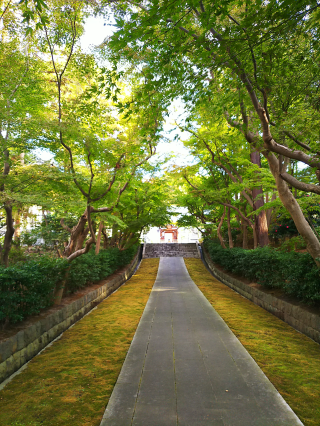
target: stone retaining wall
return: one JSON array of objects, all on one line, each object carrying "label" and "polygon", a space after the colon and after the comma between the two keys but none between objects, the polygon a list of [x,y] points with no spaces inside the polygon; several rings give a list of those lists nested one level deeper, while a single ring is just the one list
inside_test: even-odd
[{"label": "stone retaining wall", "polygon": [[196,258],[200,257],[198,249],[196,243],[145,243],[143,253],[143,258],[149,258],[170,257],[177,257]]},{"label": "stone retaining wall", "polygon": [[202,246],[203,257],[212,273],[223,283],[231,288],[257,305],[270,312],[297,330],[319,343],[320,343],[320,315],[312,313],[302,307],[283,300],[273,295],[263,291],[258,288],[243,282],[227,274],[216,268],[209,255]]},{"label": "stone retaining wall", "polygon": [[11,337],[0,343],[0,383],[2,382],[26,363],[43,349],[47,345],[62,333],[79,320],[100,302],[112,293],[117,289],[132,276],[141,258],[141,247],[139,252],[123,272],[112,279],[105,284],[66,306],[30,326]]}]

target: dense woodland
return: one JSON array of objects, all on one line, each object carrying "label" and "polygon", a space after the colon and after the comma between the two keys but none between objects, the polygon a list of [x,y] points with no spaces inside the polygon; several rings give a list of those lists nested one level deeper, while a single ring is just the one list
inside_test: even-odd
[{"label": "dense woodland", "polygon": [[[320,57],[319,40],[320,2],[300,0],[219,0],[214,2],[200,1],[77,1],[7,0],[0,2],[0,66],[1,212],[1,282],[16,283],[19,263],[29,261],[34,265],[46,262],[49,270],[55,261],[63,264],[60,280],[66,280],[72,264],[90,253],[90,258],[101,249],[133,250],[145,230],[152,226],[163,226],[170,222],[173,210],[183,208],[177,225],[197,227],[207,241],[213,241],[216,250],[236,253],[248,262],[247,253],[252,253],[258,263],[267,262],[263,256],[300,268],[297,273],[290,270],[301,298],[309,291],[301,281],[310,267],[313,271],[307,281],[314,291],[305,299],[320,301],[320,231],[319,227],[320,185]],[[194,160],[186,167],[166,163],[167,158],[157,156],[157,145],[167,137],[164,127],[172,102],[178,102],[184,112],[174,125]],[[82,50],[80,42],[87,18],[93,16],[102,18],[113,27],[113,34],[89,53]],[[33,219],[32,206],[37,206],[42,221]],[[44,161],[43,153],[50,154],[50,161]],[[289,251],[294,258],[280,257]],[[7,287],[7,300],[11,297]]]}]

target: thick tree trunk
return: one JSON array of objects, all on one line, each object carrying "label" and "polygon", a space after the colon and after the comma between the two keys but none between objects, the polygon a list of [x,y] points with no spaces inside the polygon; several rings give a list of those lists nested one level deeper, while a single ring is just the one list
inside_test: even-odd
[{"label": "thick tree trunk", "polygon": [[232,237],[231,226],[230,211],[230,207],[228,207],[227,214],[227,218],[228,232],[229,248],[233,248],[234,246]]},{"label": "thick tree trunk", "polygon": [[[88,217],[87,216],[87,209],[80,218],[77,224],[72,228],[70,238],[67,246],[65,247],[64,254],[65,257],[69,257],[72,254],[77,250],[81,249],[83,246],[84,241],[89,231],[89,227],[87,230],[86,226]],[[61,220],[62,227],[63,225],[66,229],[66,227]]]},{"label": "thick tree trunk", "polygon": [[1,249],[1,263],[6,267],[8,267],[9,261],[9,254],[11,247],[13,237],[15,230],[13,226],[13,222],[12,207],[11,205],[7,205],[4,207],[6,214],[6,231],[3,245]]},{"label": "thick tree trunk", "polygon": [[70,230],[64,223],[62,218],[61,221],[61,225],[71,233],[69,241],[67,245],[64,250],[63,254],[68,260],[70,262],[77,257],[81,256],[83,254],[87,253],[90,249],[91,245],[95,242],[95,237],[91,236],[86,242],[84,248],[82,248],[85,240],[89,232],[89,226],[86,226],[88,219],[87,208],[84,213],[80,218],[77,224]]},{"label": "thick tree trunk", "polygon": [[[257,245],[261,247],[267,246],[269,243],[268,231],[268,227],[266,211],[261,211],[255,218],[255,229],[257,236]],[[256,204],[256,208],[260,208],[257,206]]]},{"label": "thick tree trunk", "polygon": [[278,159],[276,157],[273,153],[270,152],[265,154],[269,164],[272,173],[275,179],[279,197],[292,218],[299,233],[306,243],[308,251],[315,261],[318,267],[320,267],[320,260],[316,260],[320,258],[320,242],[307,221],[298,203],[289,188],[287,183],[282,178]]},{"label": "thick tree trunk", "polygon": [[224,211],[219,224],[218,226],[217,233],[219,239],[222,247],[225,248],[226,248],[226,247],[223,240],[221,233],[221,228],[225,217],[226,211],[226,207],[224,207]]},{"label": "thick tree trunk", "polygon": [[86,227],[78,236],[75,245],[75,251],[82,249],[83,247],[84,242],[89,233],[89,227]]},{"label": "thick tree trunk", "polygon": [[[267,216],[265,211],[261,211],[258,215],[255,216],[255,229],[257,237],[257,246],[263,247],[269,244],[268,231],[268,227]],[[264,201],[263,190],[261,186],[259,187],[253,188],[252,192],[253,204],[253,211],[257,210],[264,205]],[[261,163],[260,152],[255,149],[250,153],[251,162],[261,167]]]}]

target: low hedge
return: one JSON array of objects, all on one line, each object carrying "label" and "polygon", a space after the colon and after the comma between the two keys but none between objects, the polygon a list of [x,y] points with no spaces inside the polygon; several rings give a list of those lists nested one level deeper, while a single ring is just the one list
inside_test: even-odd
[{"label": "low hedge", "polygon": [[320,304],[320,272],[313,259],[308,253],[286,252],[282,252],[269,247],[259,248],[252,250],[247,250],[240,248],[224,249],[217,243],[206,239],[204,246],[213,261],[221,266],[227,271],[243,277],[249,280],[270,288],[281,288],[286,293],[310,304]]},{"label": "low hedge", "polygon": [[72,262],[68,273],[67,286],[68,291],[72,293],[85,286],[96,281],[106,278],[117,270],[126,265],[132,260],[137,250],[137,246],[134,246],[129,249],[122,251],[116,248],[112,248],[105,250],[101,250],[98,255],[95,255],[94,249],[85,255],[77,258]]},{"label": "low hedge", "polygon": [[137,246],[134,246],[129,249],[124,251],[120,251],[116,248],[101,250],[99,254],[95,255],[94,248],[88,253],[77,258],[69,264],[65,259],[54,259],[47,256],[43,256],[36,260],[31,260],[6,268],[0,267],[0,322],[4,325],[11,323],[16,323],[31,315],[38,314],[41,310],[50,306],[53,304],[53,295],[56,284],[62,281],[67,274],[66,284],[68,292],[73,293],[89,284],[98,281],[107,277],[117,270],[129,263],[133,258],[137,250]]}]

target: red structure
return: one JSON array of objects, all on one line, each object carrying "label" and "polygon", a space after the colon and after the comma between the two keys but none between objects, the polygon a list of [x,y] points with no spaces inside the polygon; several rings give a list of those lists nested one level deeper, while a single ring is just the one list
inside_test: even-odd
[{"label": "red structure", "polygon": [[166,228],[160,228],[160,243],[177,243],[178,241],[178,227],[173,225],[167,225]]}]

